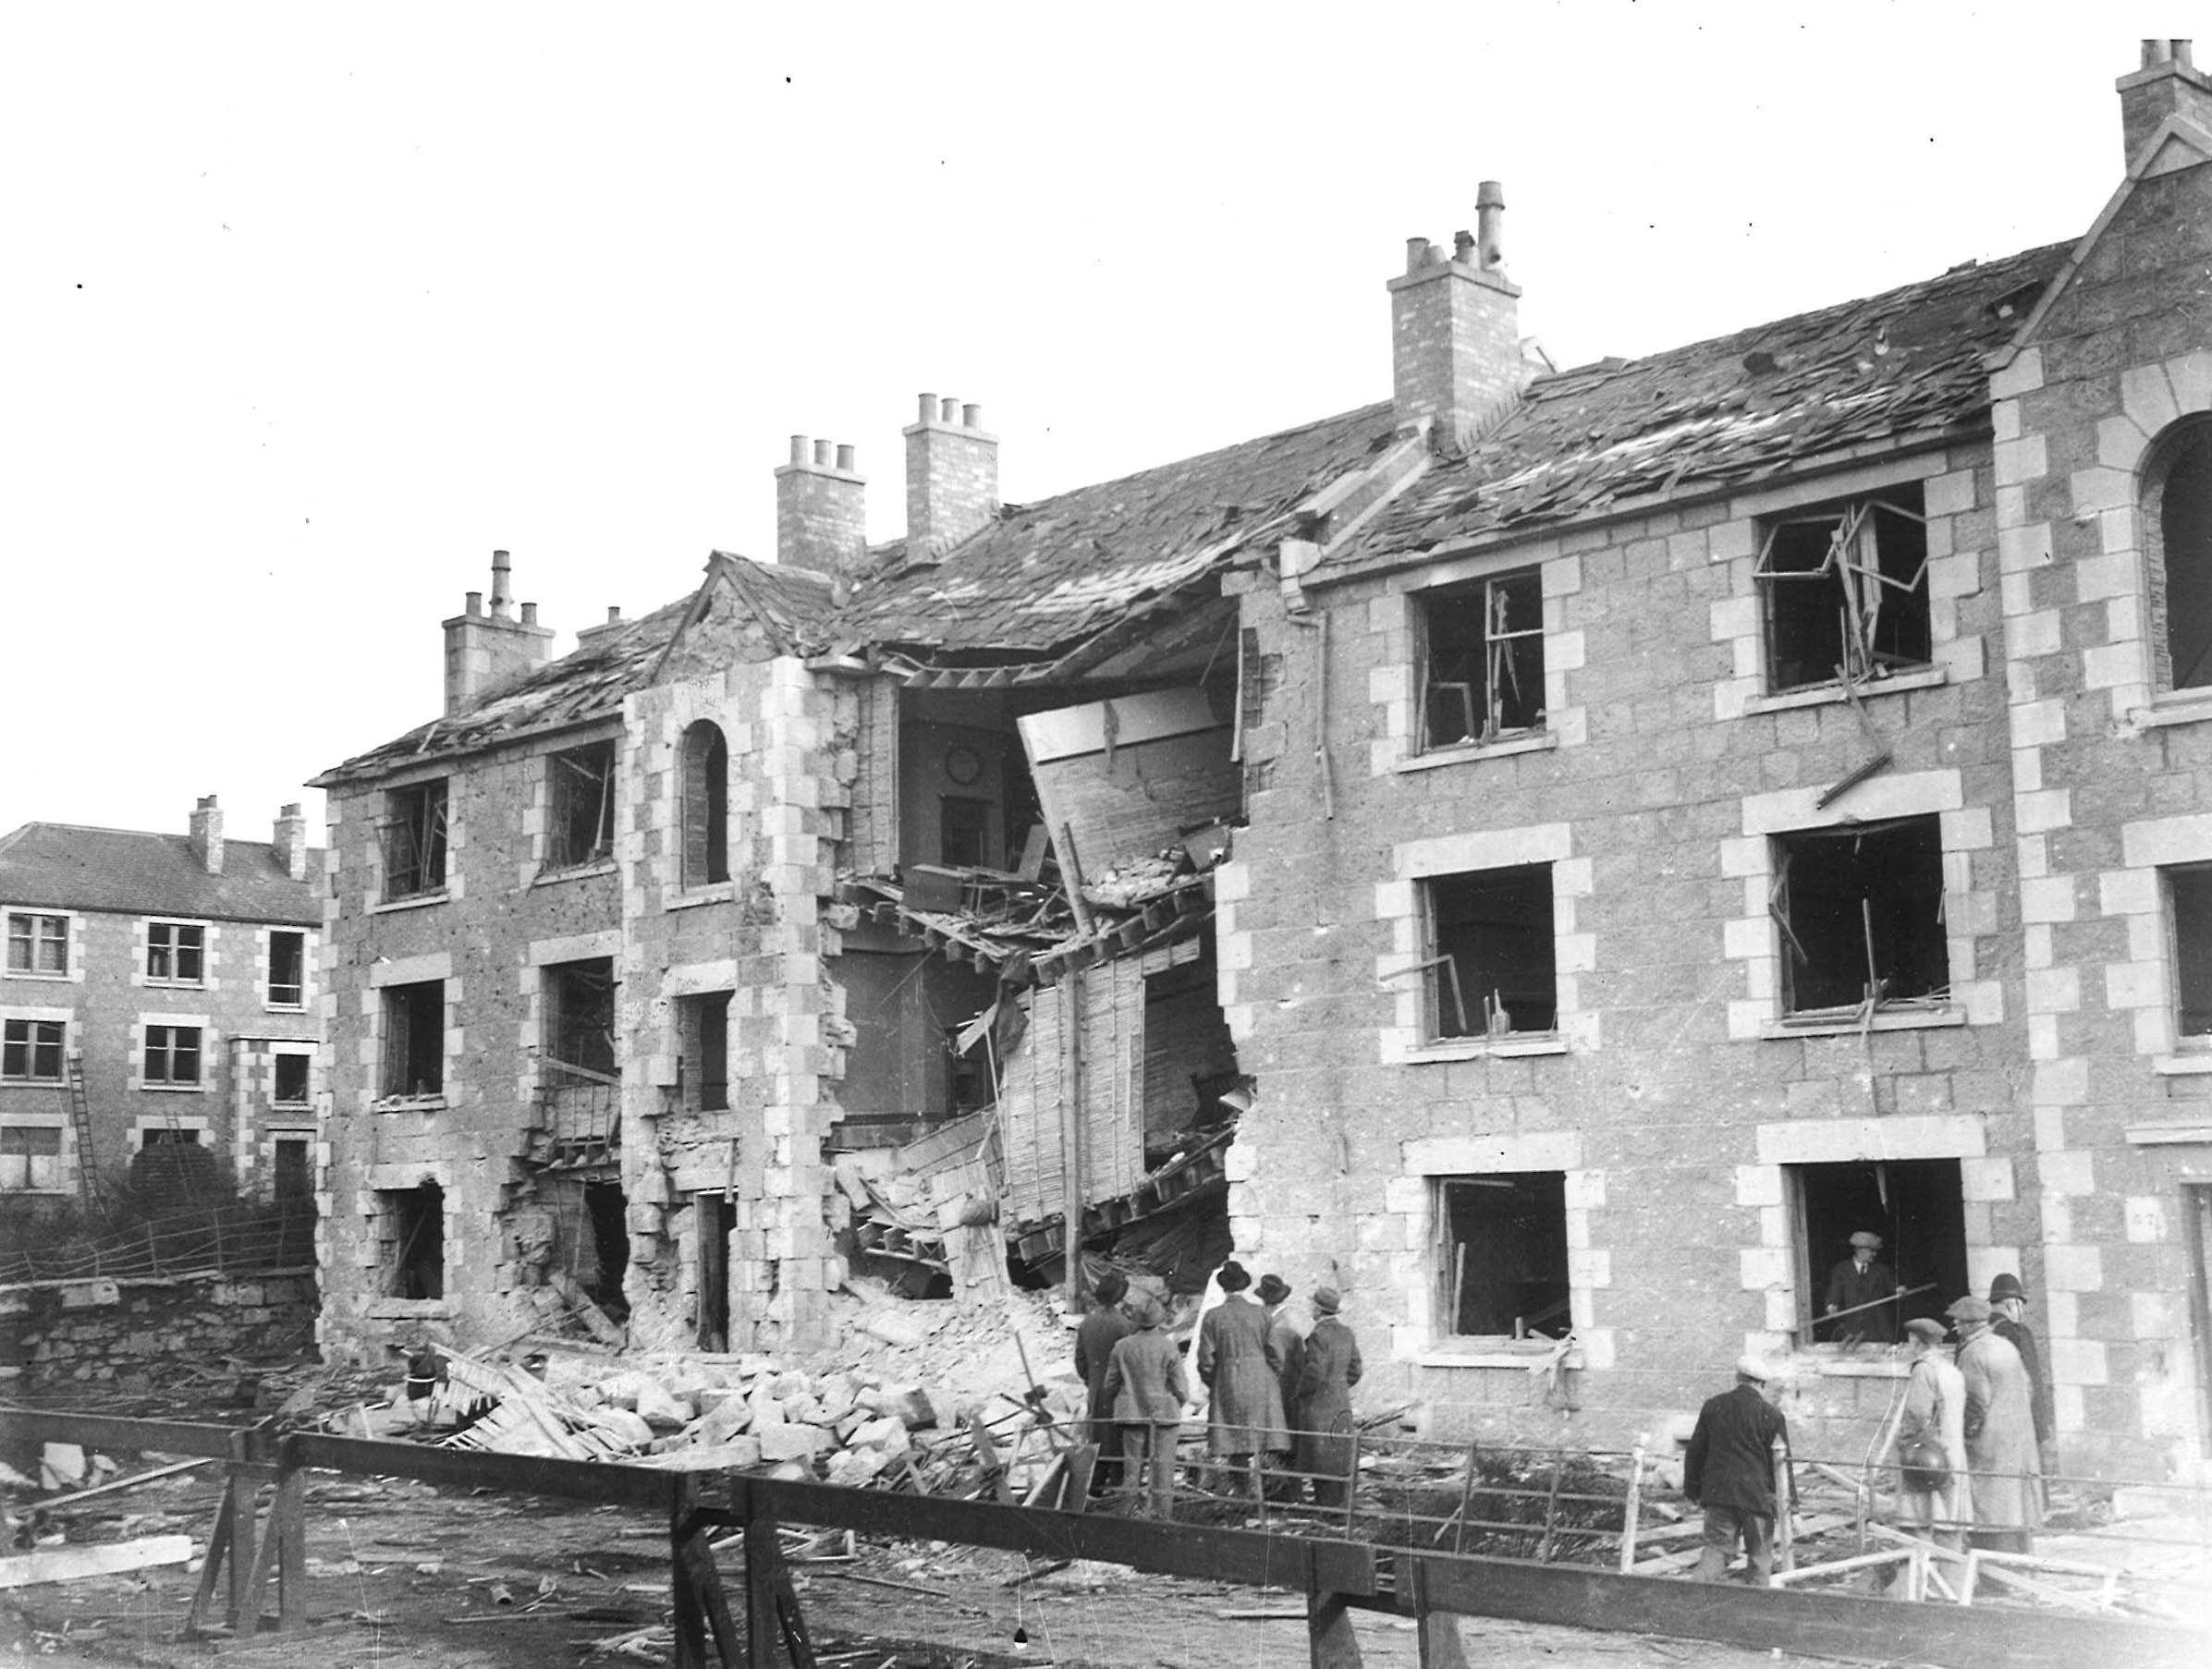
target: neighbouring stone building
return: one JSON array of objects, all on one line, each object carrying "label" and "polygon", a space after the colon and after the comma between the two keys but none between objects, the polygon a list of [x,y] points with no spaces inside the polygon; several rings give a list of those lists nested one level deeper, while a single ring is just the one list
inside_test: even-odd
[{"label": "neighbouring stone building", "polygon": [[1881,1234],[1911,1316],[2016,1271],[2049,1353],[2065,1462],[2133,1473],[2203,1460],[2212,1441],[2212,89],[2180,42],[2153,42],[2120,87],[2120,187],[2084,236],[1645,359],[1555,370],[1521,336],[1495,185],[1449,252],[1415,238],[1391,293],[1390,401],[1026,506],[996,502],[996,445],[974,408],[926,396],[908,440],[908,534],[867,548],[852,449],[794,440],[772,566],[716,554],[694,596],[634,622],[611,617],[559,662],[506,579],[448,622],[446,714],[332,771],[327,950],[335,1121],[325,1198],[325,1344],[362,1350],[424,1322],[485,1340],[568,1306],[642,1343],[811,1343],[849,1258],[932,1260],[990,1212],[1023,1265],[1082,1284],[1069,1247],[1157,1249],[1190,1200],[1228,1200],[1226,1237],[1255,1265],[1345,1290],[1378,1385],[1423,1400],[1439,1431],[1619,1444],[1697,1406],[1745,1348],[1792,1356],[1796,1420],[1819,1443],[1863,1443],[1889,1407],[1902,1368],[1827,1313],[1828,1273],[1858,1229]]},{"label": "neighbouring stone building", "polygon": [[170,1143],[200,1147],[214,1156],[211,1174],[262,1200],[309,1201],[313,1187],[321,1090],[319,956],[323,854],[309,847],[299,806],[283,808],[268,842],[226,838],[222,808],[211,795],[191,812],[188,835],[32,822],[0,839],[0,912],[7,941],[0,975],[0,1198],[49,1201],[83,1200],[144,1177],[141,1151]]}]

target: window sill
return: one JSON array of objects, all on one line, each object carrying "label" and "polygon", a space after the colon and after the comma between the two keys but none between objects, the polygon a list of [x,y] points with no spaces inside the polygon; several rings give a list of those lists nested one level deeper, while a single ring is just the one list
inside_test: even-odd
[{"label": "window sill", "polygon": [[143,981],[144,988],[159,990],[203,991],[208,988],[205,980],[180,980],[146,976]]},{"label": "window sill", "polygon": [[[1745,702],[1743,712],[1748,715],[1844,703],[1850,698],[1844,686],[1832,681],[1778,693],[1751,697]],[[1943,687],[1949,679],[1945,667],[1937,666],[1889,675],[1853,687],[1861,699]]]},{"label": "window sill", "polygon": [[373,1101],[370,1109],[373,1113],[431,1112],[444,1109],[447,1103],[443,1092],[412,1096],[387,1096]]},{"label": "window sill", "polygon": [[2153,696],[2150,706],[2131,710],[2127,716],[2130,723],[2139,729],[2168,727],[2212,721],[2212,688],[2193,688],[2185,690],[2162,692]]},{"label": "window sill", "polygon": [[1815,1017],[1790,1018],[1766,1023],[1759,1033],[1762,1040],[1772,1041],[1794,1038],[1854,1035],[1866,1029],[1876,1032],[1961,1027],[1967,1023],[1966,1012],[1962,1006],[1949,1006],[1940,1009],[1886,1012],[1876,1012],[1870,1027],[1857,1017],[1832,1017],[1825,1013]]},{"label": "window sill", "polygon": [[610,857],[582,864],[542,870],[531,883],[532,887],[544,886],[615,873],[617,867],[616,860]]},{"label": "window sill", "polygon": [[62,1088],[65,1081],[61,1077],[48,1078],[20,1078],[11,1077],[0,1080],[0,1085],[11,1089],[23,1089],[54,1090]]},{"label": "window sill", "polygon": [[714,883],[705,887],[679,892],[666,901],[664,908],[671,911],[733,901],[736,895],[735,881]]},{"label": "window sill", "polygon": [[1399,773],[1421,772],[1501,757],[1555,749],[1560,745],[1557,733],[1546,732],[1488,743],[1459,744],[1412,754],[1399,760],[1393,767]]},{"label": "window sill", "polygon": [[69,982],[73,976],[67,971],[36,970],[10,968],[0,973],[0,977],[12,980],[40,981],[49,982]]},{"label": "window sill", "polygon": [[1801,1376],[1820,1378],[1903,1380],[1910,1376],[1912,1362],[1900,1356],[1890,1354],[1887,1346],[1878,1354],[1851,1355],[1832,1355],[1820,1348],[1808,1350],[1801,1346],[1790,1354],[1788,1366],[1791,1372]]},{"label": "window sill", "polygon": [[1410,1050],[1406,1057],[1409,1064],[1454,1061],[1489,1057],[1509,1058],[1544,1055],[1564,1055],[1570,1052],[1567,1038],[1557,1031],[1509,1036],[1502,1039],[1476,1038],[1436,1041]]},{"label": "window sill", "polygon": [[2158,1076],[2176,1077],[2212,1074],[2212,1053],[2191,1053],[2157,1056],[2152,1063],[2154,1072]]},{"label": "window sill", "polygon": [[307,1006],[303,1002],[296,1003],[285,1003],[268,1002],[263,1005],[264,1012],[293,1014],[306,1014]]},{"label": "window sill", "polygon": [[[1558,1350],[1558,1340],[1517,1341],[1499,1339],[1469,1339],[1451,1345],[1433,1346],[1415,1354],[1415,1365],[1425,1368],[1509,1370],[1525,1373],[1548,1362]],[[1570,1349],[1563,1362],[1567,1368],[1580,1370],[1585,1366],[1584,1353],[1579,1345]]]},{"label": "window sill", "polygon": [[443,1299],[411,1299],[386,1297],[371,1301],[366,1310],[367,1319],[377,1320],[423,1319],[428,1320],[449,1319],[454,1315],[449,1301]]},{"label": "window sill", "polygon": [[445,888],[434,892],[376,901],[368,906],[368,913],[374,914],[402,911],[425,908],[443,904],[448,901],[449,894]]},{"label": "window sill", "polygon": [[2125,1137],[2130,1145],[2194,1145],[2212,1144],[2212,1120],[2201,1115],[2170,1120],[2133,1124],[2126,1127]]},{"label": "window sill", "polygon": [[146,1092],[204,1094],[209,1091],[209,1085],[202,1083],[141,1082],[137,1088]]}]

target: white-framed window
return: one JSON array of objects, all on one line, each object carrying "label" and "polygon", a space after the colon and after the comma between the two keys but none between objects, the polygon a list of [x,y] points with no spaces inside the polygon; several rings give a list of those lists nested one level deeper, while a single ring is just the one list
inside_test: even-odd
[{"label": "white-framed window", "polygon": [[147,984],[200,986],[205,983],[207,926],[203,923],[177,920],[150,920],[146,924],[146,951],[145,978]]},{"label": "white-framed window", "polygon": [[40,1116],[7,1115],[0,1118],[0,1191],[51,1192],[63,1190],[68,1186],[63,1164],[64,1129],[60,1115]]},{"label": "white-framed window", "polygon": [[6,919],[6,969],[10,975],[42,978],[65,978],[69,972],[69,917],[66,914],[10,910]]},{"label": "white-framed window", "polygon": [[268,981],[265,1005],[272,1009],[296,1009],[305,1007],[306,993],[307,937],[305,931],[272,929],[268,932]]},{"label": "white-framed window", "polygon": [[1927,571],[1929,554],[1923,486],[1915,481],[1863,495],[1795,508],[1762,518],[1754,575],[1763,597],[1768,692],[1778,693],[1841,681],[1854,683],[1930,665],[1934,653]]},{"label": "white-framed window", "polygon": [[289,1107],[304,1107],[310,1103],[312,1058],[310,1054],[287,1052],[274,1055],[273,1089],[272,1097],[275,1105]]},{"label": "white-framed window", "polygon": [[1546,702],[1544,603],[1541,567],[1533,566],[1420,591],[1413,596],[1421,646],[1417,751],[1491,743],[1537,734],[1545,728]]},{"label": "white-framed window", "polygon": [[201,1087],[202,1083],[202,1049],[203,1029],[198,1026],[147,1022],[143,1029],[142,1061],[142,1082],[149,1087]]},{"label": "white-framed window", "polygon": [[0,1021],[0,1080],[28,1083],[60,1083],[63,1078],[67,1024],[64,1018],[12,1015]]}]

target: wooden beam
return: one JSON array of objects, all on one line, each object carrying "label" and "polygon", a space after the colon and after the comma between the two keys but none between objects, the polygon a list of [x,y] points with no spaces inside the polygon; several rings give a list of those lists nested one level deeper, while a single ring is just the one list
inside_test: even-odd
[{"label": "wooden beam", "polygon": [[148,1537],[117,1542],[68,1545],[18,1553],[0,1554],[0,1589],[67,1582],[92,1576],[120,1573],[154,1566],[185,1564],[191,1558],[192,1540],[188,1534]]},{"label": "wooden beam", "polygon": [[84,1447],[226,1458],[233,1455],[233,1435],[245,1428],[208,1424],[128,1419],[93,1414],[11,1408],[0,1410],[0,1441],[51,1441],[75,1444]]},{"label": "wooden beam", "polygon": [[302,1466],[373,1476],[397,1476],[431,1482],[619,1505],[661,1512],[670,1511],[680,1474],[613,1464],[470,1451],[315,1434],[301,1434],[285,1440]]}]

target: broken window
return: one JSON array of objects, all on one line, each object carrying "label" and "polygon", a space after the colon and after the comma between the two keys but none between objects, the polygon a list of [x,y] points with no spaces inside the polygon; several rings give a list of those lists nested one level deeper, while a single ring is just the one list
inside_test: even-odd
[{"label": "broken window", "polygon": [[275,1103],[281,1105],[304,1105],[310,1100],[310,1078],[311,1056],[299,1054],[282,1054],[275,1057],[275,1079],[273,1096]]},{"label": "broken window", "polygon": [[149,1024],[144,1028],[143,1064],[143,1081],[149,1085],[196,1086],[201,1082],[202,1031],[201,1027]]},{"label": "broken window", "polygon": [[47,1190],[61,1188],[62,1131],[60,1126],[9,1123],[0,1124],[0,1189]]},{"label": "broken window", "polygon": [[687,1089],[684,1102],[691,1111],[720,1111],[728,1107],[728,1005],[732,993],[722,992],[681,999],[678,1012],[682,1080]]},{"label": "broken window", "polygon": [[2179,428],[2145,476],[2144,536],[2149,548],[2154,630],[2162,688],[2176,689],[2212,686],[2212,421],[2194,420]]},{"label": "broken window", "polygon": [[1432,878],[1424,883],[1429,939],[1427,961],[1428,1035],[1436,1039],[1551,1032],[1558,1025],[1554,915],[1550,864],[1534,864]]},{"label": "broken window", "polygon": [[1927,816],[1797,832],[1774,836],[1775,867],[1769,908],[1780,938],[1785,1013],[1800,1015],[1945,997],[1949,987],[1941,845],[1937,817]]},{"label": "broken window", "polygon": [[66,916],[10,912],[7,918],[6,969],[11,974],[60,975],[67,973],[67,920]]},{"label": "broken window", "polygon": [[444,1254],[443,1190],[436,1183],[425,1183],[412,1189],[382,1191],[378,1194],[386,1232],[385,1296],[412,1299],[435,1299],[443,1297]]},{"label": "broken window", "polygon": [[998,867],[992,839],[993,801],[968,797],[942,796],[940,799],[940,863],[955,867]]},{"label": "broken window", "polygon": [[269,936],[270,970],[267,1002],[272,1007],[299,1007],[304,1005],[305,933],[300,932],[272,931]]},{"label": "broken window", "polygon": [[1564,1172],[1536,1172],[1436,1178],[1436,1223],[1439,1311],[1448,1334],[1511,1339],[1562,1336],[1571,1328]]},{"label": "broken window", "polygon": [[[1970,1290],[1961,1165],[1956,1158],[1837,1163],[1785,1167],[1786,1188],[1798,1237],[1799,1342],[1841,1343],[1854,1337],[1886,1345],[1903,1337],[1902,1322],[1916,1317],[1941,1318],[1952,1297]],[[1864,1299],[1893,1298],[1898,1285],[1908,1289],[1903,1299],[1829,1319],[1827,1307],[1838,1289],[1838,1267],[1851,1261],[1851,1236],[1871,1232],[1884,1242],[1874,1260],[1889,1272],[1888,1291]]]},{"label": "broken window", "polygon": [[146,979],[151,982],[196,985],[203,982],[205,928],[199,924],[156,920],[148,923]]},{"label": "broken window", "polygon": [[1423,593],[1419,601],[1424,649],[1419,745],[1424,750],[1492,740],[1543,729],[1546,712],[1541,569],[1530,568]]},{"label": "broken window", "polygon": [[604,1080],[617,1077],[616,1037],[615,981],[611,958],[601,958],[548,966],[544,970],[544,1049],[553,1061]]},{"label": "broken window", "polygon": [[1930,663],[1932,644],[1926,578],[1927,543],[1921,487],[1916,482],[1870,496],[1804,508],[1766,521],[1755,573],[1763,593],[1770,691],[1779,692],[1841,679],[1856,682]]},{"label": "broken window", "polygon": [[279,1138],[273,1144],[272,1192],[277,1200],[300,1200],[312,1198],[312,1183],[311,1142],[307,1138]]},{"label": "broken window", "polygon": [[616,745],[611,739],[552,754],[548,760],[549,802],[546,859],[548,868],[562,869],[597,863],[612,857],[614,837]]},{"label": "broken window", "polygon": [[59,1082],[62,1077],[66,1021],[26,1018],[7,1018],[0,1029],[0,1078],[16,1081]]},{"label": "broken window", "polygon": [[689,726],[682,738],[680,798],[682,821],[681,883],[688,888],[725,882],[730,878],[727,829],[728,759],[727,744],[720,727],[703,719]]},{"label": "broken window", "polygon": [[443,778],[393,790],[386,795],[385,819],[378,827],[385,873],[385,897],[389,901],[440,891],[446,886],[448,824],[447,784]]},{"label": "broken window", "polygon": [[441,1094],[446,1013],[443,981],[434,981],[383,988],[384,1046],[382,1081],[384,1097],[424,1096]]},{"label": "broken window", "polygon": [[2176,977],[2177,1029],[2183,1046],[2212,1050],[2212,866],[2171,868],[2165,872],[2170,904]]},{"label": "broken window", "polygon": [[720,1352],[727,1350],[729,1334],[729,1243],[737,1229],[736,1204],[727,1192],[703,1192],[694,1195],[698,1283],[695,1342],[703,1351]]}]

